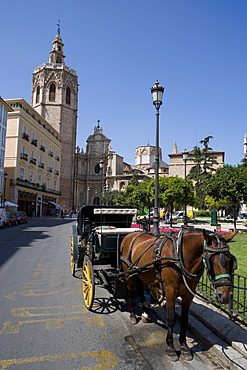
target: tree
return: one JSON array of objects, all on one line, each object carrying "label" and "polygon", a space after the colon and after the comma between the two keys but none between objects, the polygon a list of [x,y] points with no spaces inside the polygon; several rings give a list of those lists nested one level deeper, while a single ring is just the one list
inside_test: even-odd
[{"label": "tree", "polygon": [[236,230],[236,223],[238,207],[241,201],[247,201],[247,168],[239,165],[235,167],[230,165],[225,165],[225,166],[218,168],[215,173],[211,176],[210,180],[207,181],[205,189],[207,194],[216,200],[220,200],[225,199],[228,205],[232,206],[234,212],[233,216],[234,220],[234,230]]},{"label": "tree", "polygon": [[208,136],[198,143],[203,144],[203,148],[201,149],[196,145],[193,150],[194,157],[191,158],[195,162],[195,166],[191,170],[187,177],[195,181],[195,189],[198,200],[198,207],[202,209],[205,208],[205,182],[212,174],[216,170],[213,166],[218,164],[215,156],[211,154],[212,148],[208,146],[209,140],[213,138],[213,136]]},{"label": "tree", "polygon": [[[195,200],[194,195],[194,189],[192,181],[188,179],[185,180],[181,178],[177,177],[159,177],[159,203],[160,207],[169,207],[172,216],[174,208],[174,207],[183,206],[185,202],[189,205],[193,205]],[[150,190],[151,196],[151,202],[155,201],[154,200],[154,180],[152,179],[149,183]],[[170,219],[170,224],[172,227],[172,217]]]},{"label": "tree", "polygon": [[102,199],[102,203],[106,205],[116,205],[118,201],[118,199],[121,194],[122,193],[117,190],[112,190],[114,191],[108,191],[104,192],[103,198]]}]

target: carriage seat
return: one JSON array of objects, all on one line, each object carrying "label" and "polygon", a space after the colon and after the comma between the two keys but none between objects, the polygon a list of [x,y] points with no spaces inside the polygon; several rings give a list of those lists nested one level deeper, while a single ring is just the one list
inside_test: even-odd
[{"label": "carriage seat", "polygon": [[94,229],[95,235],[96,249],[101,249],[101,251],[106,253],[109,252],[116,252],[117,250],[117,246],[119,246],[124,236],[130,233],[137,231],[141,231],[141,229],[139,228],[117,228],[113,227],[107,228],[109,227],[97,227]]}]

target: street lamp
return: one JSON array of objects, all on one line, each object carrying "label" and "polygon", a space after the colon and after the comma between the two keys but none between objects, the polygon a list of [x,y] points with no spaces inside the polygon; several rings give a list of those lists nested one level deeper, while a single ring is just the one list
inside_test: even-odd
[{"label": "street lamp", "polygon": [[[185,186],[185,191],[184,208],[184,226],[187,226],[187,203],[186,205],[187,201],[187,189]],[[184,166],[185,164],[184,171],[184,178],[186,181],[186,163],[188,159],[188,153],[186,149],[184,149],[183,156]],[[186,184],[185,185],[186,187]]]},{"label": "street lamp", "polygon": [[160,85],[159,84],[158,79],[155,84],[156,85],[151,88],[152,100],[153,98],[153,103],[156,109],[156,140],[155,161],[155,192],[154,213],[153,222],[154,224],[153,233],[155,236],[159,236],[159,212],[158,197],[159,169],[159,111],[160,107],[162,104],[162,99],[164,91],[164,88]]},{"label": "street lamp", "polygon": [[104,161],[102,160],[101,159],[99,164],[100,170],[100,205],[102,205],[102,201],[103,187],[103,175]]},{"label": "street lamp", "polygon": [[8,177],[8,173],[6,171],[4,174],[4,183],[3,196],[4,200],[3,198],[4,204],[4,209],[5,207],[5,202],[6,198],[5,200],[6,186],[6,182]]}]

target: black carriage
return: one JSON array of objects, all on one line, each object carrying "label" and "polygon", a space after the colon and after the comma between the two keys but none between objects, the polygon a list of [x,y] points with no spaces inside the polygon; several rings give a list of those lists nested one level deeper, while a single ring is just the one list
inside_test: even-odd
[{"label": "black carriage", "polygon": [[[119,249],[121,242],[126,235],[140,229],[131,227],[133,218],[136,214],[136,209],[128,206],[104,206],[86,205],[81,208],[78,214],[77,225],[72,225],[71,248],[71,269],[72,275],[75,275],[76,268],[82,268],[82,290],[85,306],[90,310],[93,304],[95,292],[95,276],[97,272],[97,282],[100,276],[104,281],[104,275],[101,271],[119,271]],[[101,269],[102,264],[103,268]]]}]

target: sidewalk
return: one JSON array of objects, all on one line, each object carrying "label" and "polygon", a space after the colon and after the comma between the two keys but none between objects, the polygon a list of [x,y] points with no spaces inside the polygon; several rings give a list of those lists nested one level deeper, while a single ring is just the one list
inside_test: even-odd
[{"label": "sidewalk", "polygon": [[[222,362],[228,369],[235,370],[247,370],[247,331],[239,325],[224,316],[213,306],[203,302],[199,298],[194,298],[190,308],[189,323],[188,329],[190,333],[196,337],[204,346],[208,350]],[[160,320],[166,323],[166,312],[164,308],[160,307],[153,307],[153,309]],[[176,304],[176,316],[179,322],[181,318],[181,312],[180,305]]]}]

